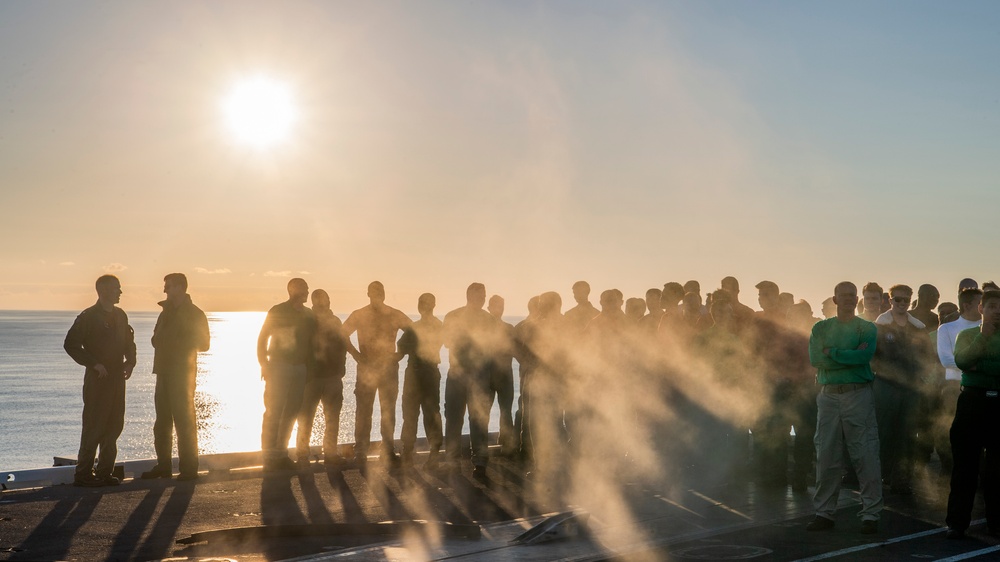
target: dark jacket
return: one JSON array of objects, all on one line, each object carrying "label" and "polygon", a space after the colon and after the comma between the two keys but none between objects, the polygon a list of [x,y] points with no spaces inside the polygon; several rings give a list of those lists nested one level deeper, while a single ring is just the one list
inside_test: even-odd
[{"label": "dark jacket", "polygon": [[449,373],[457,375],[486,376],[496,348],[498,326],[499,322],[485,310],[466,306],[449,312],[445,317],[443,326],[445,346],[449,348]]},{"label": "dark jacket", "polygon": [[296,306],[289,300],[272,307],[267,314],[258,339],[258,361],[262,366],[267,365],[269,361],[297,365],[305,365],[312,369],[315,361],[314,344],[317,326],[314,313],[306,307]]},{"label": "dark jacket", "polygon": [[190,296],[185,294],[182,300],[176,304],[166,301],[158,303],[163,309],[157,320],[151,341],[154,348],[153,374],[161,374],[191,372],[196,369],[196,358],[199,351],[208,351],[210,344],[209,329],[206,314],[192,302]]},{"label": "dark jacket", "polygon": [[111,312],[105,311],[98,303],[79,314],[66,336],[64,343],[64,349],[77,363],[86,367],[88,373],[95,372],[94,367],[99,364],[103,364],[110,375],[122,376],[126,369],[133,369],[136,363],[136,347],[134,341],[134,332],[124,311],[115,306]]},{"label": "dark jacket", "polygon": [[317,325],[316,331],[315,360],[311,374],[317,378],[334,378],[343,379],[346,373],[346,357],[348,350],[348,340],[343,332],[342,321],[330,311],[326,310],[321,313],[314,313]]},{"label": "dark jacket", "polygon": [[415,322],[405,329],[397,344],[398,352],[408,356],[407,371],[417,371],[422,372],[437,371],[441,360],[440,354],[443,343],[443,323],[435,317],[429,320],[421,319]]}]

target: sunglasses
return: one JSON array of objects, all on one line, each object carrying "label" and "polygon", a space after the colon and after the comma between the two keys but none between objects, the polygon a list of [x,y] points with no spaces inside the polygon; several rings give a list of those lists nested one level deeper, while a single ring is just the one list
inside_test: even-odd
[{"label": "sunglasses", "polygon": [[909,303],[911,299],[910,297],[894,297],[892,300],[896,303]]}]

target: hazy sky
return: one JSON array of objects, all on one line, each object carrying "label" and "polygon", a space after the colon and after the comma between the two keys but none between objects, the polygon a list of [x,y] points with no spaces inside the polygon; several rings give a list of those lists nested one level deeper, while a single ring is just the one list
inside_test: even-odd
[{"label": "hazy sky", "polygon": [[[330,291],[335,311],[346,312],[365,303],[365,286],[374,278],[385,282],[389,303],[411,313],[421,291],[437,293],[440,314],[464,302],[464,288],[474,280],[507,297],[509,313],[520,314],[529,295],[557,289],[568,303],[572,282],[587,278],[596,292],[615,286],[631,297],[671,280],[697,279],[710,291],[728,273],[741,279],[743,301],[756,307],[755,283],[766,278],[818,307],[839,280],[936,284],[952,301],[959,278],[1000,279],[984,241],[997,233],[1000,163],[1000,4],[993,2],[378,2],[41,2],[0,2],[0,309],[80,309],[94,302],[93,280],[106,270],[119,274],[125,310],[154,309],[165,272],[187,272],[195,300],[207,310],[261,310],[283,299],[288,274]],[[292,90],[300,116],[286,143],[265,149],[240,145],[224,125],[220,104],[234,84],[255,74],[270,76]]]}]

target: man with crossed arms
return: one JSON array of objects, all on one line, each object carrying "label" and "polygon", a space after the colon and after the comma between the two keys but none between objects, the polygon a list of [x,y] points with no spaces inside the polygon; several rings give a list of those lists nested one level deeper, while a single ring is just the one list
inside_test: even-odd
[{"label": "man with crossed arms", "polygon": [[817,380],[821,388],[817,396],[817,427],[815,437],[817,456],[817,480],[814,501],[817,516],[805,527],[809,531],[820,531],[833,528],[844,463],[843,453],[845,445],[859,479],[862,508],[859,514],[862,519],[861,534],[876,534],[883,504],[879,443],[872,384],[874,377],[870,364],[876,349],[877,331],[874,324],[856,316],[858,296],[856,284],[844,281],[835,286],[834,301],[837,306],[837,316],[819,322],[813,326],[809,344],[810,363],[818,369]]}]

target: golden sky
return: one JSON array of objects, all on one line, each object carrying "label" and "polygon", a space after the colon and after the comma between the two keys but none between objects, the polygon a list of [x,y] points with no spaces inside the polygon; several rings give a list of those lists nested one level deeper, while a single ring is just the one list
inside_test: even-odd
[{"label": "golden sky", "polygon": [[[998,131],[996,4],[970,2],[961,12],[931,3],[790,6],[784,3],[327,3],[318,2],[84,3],[0,3],[0,309],[81,309],[94,301],[93,279],[107,271],[123,279],[125,310],[154,310],[166,272],[187,272],[193,297],[207,310],[262,310],[284,298],[284,284],[292,274],[328,290],[338,313],[364,305],[366,284],[376,278],[386,285],[389,303],[411,313],[420,292],[437,293],[440,313],[463,303],[465,286],[476,280],[507,298],[509,313],[522,314],[527,297],[554,289],[569,303],[571,283],[587,278],[596,292],[615,286],[632,297],[667,281],[697,279],[709,291],[730,273],[742,280],[744,302],[756,307],[755,283],[767,278],[818,307],[838,280],[937,284],[947,299],[961,277],[1000,278],[982,253],[995,230]],[[260,75],[286,86],[299,114],[285,142],[264,148],[241,144],[224,123],[222,103],[235,84]]]}]

